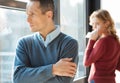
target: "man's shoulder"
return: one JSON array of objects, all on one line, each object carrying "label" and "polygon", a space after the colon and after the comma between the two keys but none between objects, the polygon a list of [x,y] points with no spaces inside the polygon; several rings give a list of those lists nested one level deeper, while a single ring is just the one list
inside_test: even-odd
[{"label": "man's shoulder", "polygon": [[20,39],[25,39],[26,40],[30,38],[34,38],[37,34],[38,33],[34,33],[32,34],[26,35],[19,38]]},{"label": "man's shoulder", "polygon": [[18,39],[18,42],[28,42],[32,40],[33,40],[34,37],[36,37],[36,33],[32,34],[23,36]]},{"label": "man's shoulder", "polygon": [[76,39],[74,38],[73,37],[61,32],[59,36],[59,40],[64,43],[71,43],[69,42],[74,43],[78,43]]},{"label": "man's shoulder", "polygon": [[78,41],[76,39],[71,36],[61,32],[60,35],[61,39],[69,41]]}]

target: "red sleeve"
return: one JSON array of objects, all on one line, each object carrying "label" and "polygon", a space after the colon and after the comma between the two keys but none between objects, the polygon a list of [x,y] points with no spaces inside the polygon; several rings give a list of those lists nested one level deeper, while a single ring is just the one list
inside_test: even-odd
[{"label": "red sleeve", "polygon": [[83,62],[84,66],[89,66],[100,58],[105,52],[105,46],[106,48],[105,43],[103,40],[99,40],[95,42],[94,40],[89,40],[86,48],[85,51]]},{"label": "red sleeve", "polygon": [[120,71],[120,56],[118,62],[116,69],[119,71]]}]

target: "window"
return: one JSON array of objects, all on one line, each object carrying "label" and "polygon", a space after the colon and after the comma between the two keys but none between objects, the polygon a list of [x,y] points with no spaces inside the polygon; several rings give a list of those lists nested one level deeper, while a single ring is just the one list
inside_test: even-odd
[{"label": "window", "polygon": [[[115,26],[117,30],[117,33],[120,37],[120,17],[119,19],[120,15],[120,11],[118,11],[119,6],[120,8],[119,1],[120,0],[110,0],[112,1],[108,0],[101,0],[101,8],[103,9],[107,9],[110,13],[113,18],[114,22],[115,22]],[[119,83],[120,82],[120,78],[119,80],[120,76],[120,72],[116,71],[116,83]],[[112,7],[111,5],[112,3]],[[108,5],[108,3],[109,3],[109,4]]]},{"label": "window", "polygon": [[[12,83],[12,71],[13,59],[15,55],[15,50],[18,38],[22,37],[23,36],[31,33],[28,28],[28,26],[26,20],[26,15],[24,11],[13,10],[9,9],[2,9],[6,7],[7,6],[0,6],[1,7],[0,10],[0,83]],[[56,16],[57,21],[54,23],[58,24],[60,23],[56,23],[56,22],[60,20],[61,30],[65,33],[71,36],[77,40],[79,44],[79,57],[78,70],[76,76],[76,78],[83,77],[85,74],[85,69],[83,66],[83,56],[86,45],[86,38],[85,40],[86,30],[84,20],[85,20],[84,1],[85,0],[60,0],[60,18],[59,20]],[[23,9],[21,9],[19,10],[24,10],[24,6]],[[22,6],[18,3],[20,6],[20,7]],[[17,9],[15,8],[14,8],[12,9]],[[66,5],[67,3],[67,7]],[[7,8],[9,8],[8,6]],[[3,1],[4,3],[4,0]]]},{"label": "window", "polygon": [[[119,17],[120,17],[120,11],[117,10],[114,10],[120,7],[120,5],[119,5],[119,0],[114,0],[114,1],[105,0],[105,1],[103,0],[101,1],[101,7],[102,9],[107,9],[110,13],[113,18],[113,19],[115,23],[115,25],[117,29],[117,33],[118,33],[118,35],[120,36],[120,18]],[[113,6],[110,5],[112,4]],[[107,4],[108,2],[109,4]],[[106,4],[107,4],[107,5]]]},{"label": "window", "polygon": [[11,81],[12,76],[13,62],[15,60],[13,60],[15,53],[16,44],[18,39],[19,38],[24,35],[30,34],[30,32],[28,28],[28,25],[27,25],[25,12],[21,11],[6,9],[4,9],[0,8],[0,83],[12,83],[12,79]]},{"label": "window", "polygon": [[79,46],[79,59],[78,70],[76,76],[76,78],[83,77],[85,74],[85,68],[83,66],[83,62],[82,64],[83,60],[83,56],[86,45],[86,38],[85,40],[86,29],[84,25],[85,24],[84,21],[85,17],[84,14],[85,16],[84,5],[84,0],[60,0],[60,23],[62,31],[67,34],[73,37],[78,40]]}]

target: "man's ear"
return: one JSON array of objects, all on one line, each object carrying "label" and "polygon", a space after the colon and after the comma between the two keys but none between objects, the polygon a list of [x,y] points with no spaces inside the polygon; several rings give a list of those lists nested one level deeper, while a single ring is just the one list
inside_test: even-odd
[{"label": "man's ear", "polygon": [[53,12],[51,11],[47,11],[46,13],[47,17],[52,19],[53,17]]}]

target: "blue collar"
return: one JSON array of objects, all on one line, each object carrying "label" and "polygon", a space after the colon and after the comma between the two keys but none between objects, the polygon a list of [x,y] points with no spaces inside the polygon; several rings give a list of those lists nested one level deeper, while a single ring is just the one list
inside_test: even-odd
[{"label": "blue collar", "polygon": [[40,41],[42,41],[42,42],[46,48],[47,46],[47,45],[59,35],[61,31],[60,32],[60,27],[58,26],[55,27],[57,28],[46,36],[46,40],[44,42],[44,38],[38,33],[38,35],[37,35]]}]

